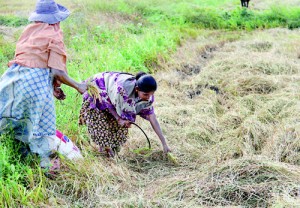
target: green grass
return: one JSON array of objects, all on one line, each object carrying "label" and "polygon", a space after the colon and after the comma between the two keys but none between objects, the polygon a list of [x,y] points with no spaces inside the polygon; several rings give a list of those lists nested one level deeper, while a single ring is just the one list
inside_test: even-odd
[{"label": "green grass", "polygon": [[[165,57],[167,57],[168,53],[176,48],[177,43],[181,37],[177,34],[158,29],[151,28],[130,24],[131,25],[126,25],[118,31],[113,32],[109,29],[98,27],[87,30],[79,34],[75,34],[75,37],[69,45],[69,49],[79,54],[71,58],[76,60],[74,64],[71,61],[70,65],[79,70],[83,70],[87,75],[91,75],[99,71],[149,71],[149,66],[157,61],[157,59],[160,54]],[[70,28],[64,28],[66,32]]]},{"label": "green grass", "polygon": [[15,46],[13,43],[9,43],[4,40],[3,37],[0,36],[0,63],[2,64],[1,69],[3,69],[4,70],[0,70],[1,72],[5,72],[3,71],[6,70],[8,61],[13,59],[14,54]]},{"label": "green grass", "polygon": [[0,202],[1,206],[12,207],[23,205],[32,205],[37,202],[44,200],[45,193],[42,192],[44,191],[43,184],[44,177],[42,174],[41,170],[35,162],[36,160],[34,156],[29,156],[25,159],[20,157],[19,151],[20,145],[15,143],[10,136],[1,136],[0,139],[0,193],[1,191]]},{"label": "green grass", "polygon": [[24,26],[22,25],[27,25],[29,22],[27,18],[24,18],[11,15],[7,15],[3,16],[1,14],[0,19],[0,25],[15,27]]}]

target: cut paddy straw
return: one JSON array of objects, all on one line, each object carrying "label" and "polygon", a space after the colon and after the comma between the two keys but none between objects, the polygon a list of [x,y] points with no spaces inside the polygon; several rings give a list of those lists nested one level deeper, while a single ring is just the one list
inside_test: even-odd
[{"label": "cut paddy straw", "polygon": [[99,102],[101,100],[100,93],[98,89],[95,85],[90,82],[87,83],[88,90],[88,94],[93,98],[93,101],[96,105],[96,101],[98,98]]},{"label": "cut paddy straw", "polygon": [[167,155],[168,161],[170,161],[172,163],[177,166],[179,165],[179,163],[176,157],[170,152],[168,152]]},{"label": "cut paddy straw", "polygon": [[[146,138],[148,142],[148,148],[141,148],[134,151],[135,153],[140,154],[145,154],[147,156],[151,155],[151,150],[152,150],[150,141],[147,135],[144,131],[140,126],[133,122],[130,123],[136,126],[142,131]],[[178,164],[179,166],[179,163],[177,159],[172,153],[168,152],[167,154],[166,152],[167,159],[172,163],[177,166]]]}]

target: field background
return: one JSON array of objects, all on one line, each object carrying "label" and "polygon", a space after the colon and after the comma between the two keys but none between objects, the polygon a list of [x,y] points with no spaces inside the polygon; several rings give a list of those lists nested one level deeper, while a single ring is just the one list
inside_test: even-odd
[{"label": "field background", "polygon": [[[78,127],[77,120],[82,98],[73,89],[63,86],[68,98],[64,102],[56,102],[57,126],[80,147],[85,160],[76,162],[68,161],[62,158],[62,170],[55,180],[46,179],[38,165],[38,158],[32,156],[26,159],[20,159],[17,145],[9,138],[0,136],[0,207],[215,207],[237,206],[246,207],[300,207],[300,29],[300,0],[251,0],[249,9],[241,9],[239,0],[116,0],[112,1],[98,0],[62,0],[57,2],[68,7],[72,13],[68,19],[61,23],[69,56],[67,67],[70,75],[79,82],[100,71],[121,71],[134,73],[141,71],[152,73],[158,81],[159,87],[156,96],[155,110],[164,133],[174,154],[178,159],[179,165],[172,164],[161,151],[161,146],[149,123],[141,119],[137,121],[150,137],[154,149],[145,156],[140,150],[148,145],[144,135],[135,127],[130,128],[130,138],[116,159],[107,159],[100,156],[89,139],[85,127]],[[27,22],[28,15],[34,10],[35,2],[27,0],[11,1],[0,0],[0,75],[7,69],[7,62],[13,58],[16,42]]]}]

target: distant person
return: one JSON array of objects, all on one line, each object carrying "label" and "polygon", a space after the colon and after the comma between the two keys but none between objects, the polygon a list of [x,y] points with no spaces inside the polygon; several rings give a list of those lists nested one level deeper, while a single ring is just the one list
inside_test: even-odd
[{"label": "distant person", "polygon": [[92,97],[87,93],[84,94],[83,103],[80,112],[79,124],[83,124],[87,125],[91,139],[99,146],[101,151],[109,157],[113,157],[118,150],[128,139],[128,129],[135,120],[137,115],[149,121],[153,129],[158,136],[162,144],[164,152],[169,153],[170,149],[167,144],[158,122],[152,105],[154,101],[154,94],[157,88],[157,84],[155,80],[152,76],[142,72],[139,73],[135,76],[131,74],[118,72],[104,72],[95,75],[86,81],[96,86],[99,91],[99,97],[94,96]]},{"label": "distant person", "polygon": [[241,0],[241,6],[243,7],[247,7],[248,9],[249,3],[250,0]]},{"label": "distant person", "polygon": [[52,0],[39,0],[36,5],[36,9],[29,18],[32,23],[27,26],[22,33],[16,45],[15,58],[9,62],[7,71],[2,76],[0,80],[0,134],[14,132],[14,138],[29,145],[31,151],[38,154],[41,158],[41,166],[48,169],[51,165],[49,156],[54,148],[52,136],[56,136],[56,120],[54,100],[53,94],[57,99],[64,99],[65,95],[60,88],[61,83],[65,84],[75,89],[82,94],[87,90],[86,84],[81,84],[73,80],[67,75],[66,62],[67,56],[65,46],[63,40],[63,34],[59,24],[69,16],[69,11],[64,7],[56,3]]}]

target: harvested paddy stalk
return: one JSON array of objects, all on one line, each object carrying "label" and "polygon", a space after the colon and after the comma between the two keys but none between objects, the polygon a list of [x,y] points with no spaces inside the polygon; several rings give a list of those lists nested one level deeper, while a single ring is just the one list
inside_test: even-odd
[{"label": "harvested paddy stalk", "polygon": [[[135,150],[134,152],[138,154],[145,154],[145,152],[147,156],[151,155],[151,143],[147,135],[144,131],[140,126],[133,122],[130,123],[134,125],[137,127],[142,131],[146,138],[148,142],[148,150],[147,148],[143,148]],[[177,159],[172,153],[168,152],[167,154],[166,152],[167,159],[172,163],[177,166],[178,164],[179,166],[179,163]]]},{"label": "harvested paddy stalk", "polygon": [[259,76],[254,76],[250,77],[242,77],[238,80],[237,81],[238,83],[237,90],[241,96],[251,94],[255,94],[253,93],[260,94],[268,94],[276,90],[278,86],[273,80]]},{"label": "harvested paddy stalk", "polygon": [[258,160],[241,159],[233,162],[230,162],[215,171],[201,183],[197,186],[199,197],[203,200],[203,204],[208,205],[242,205],[248,207],[265,207],[269,205],[269,199],[278,194],[286,194],[290,196],[295,196],[300,185],[297,179],[298,175],[296,174],[288,167],[270,162],[265,162]]},{"label": "harvested paddy stalk", "polygon": [[300,177],[299,172],[295,171],[295,166],[286,165],[279,163],[264,160],[257,157],[258,158],[250,159],[245,158],[241,159],[228,161],[220,167],[212,168],[209,174],[205,178],[200,172],[194,174],[193,179],[190,177],[181,181],[180,189],[174,189],[179,186],[177,181],[169,185],[170,191],[167,195],[172,198],[173,197],[182,196],[185,201],[193,201],[199,205],[197,206],[232,206],[255,207],[268,207],[272,205],[272,197],[282,196],[294,198],[298,198],[300,183],[298,179]]},{"label": "harvested paddy stalk", "polygon": [[96,105],[96,100],[100,100],[99,101],[101,100],[100,93],[98,89],[93,83],[89,82],[87,83],[88,89],[88,93],[91,97],[92,95],[93,101]]}]

